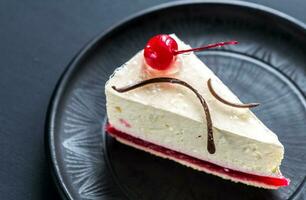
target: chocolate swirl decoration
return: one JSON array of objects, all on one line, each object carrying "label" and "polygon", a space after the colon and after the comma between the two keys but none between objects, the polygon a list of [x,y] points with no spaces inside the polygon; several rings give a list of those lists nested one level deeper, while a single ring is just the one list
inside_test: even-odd
[{"label": "chocolate swirl decoration", "polygon": [[224,99],[216,93],[216,92],[213,88],[211,83],[211,79],[210,78],[207,82],[207,85],[209,90],[214,97],[221,102],[227,105],[238,108],[252,108],[257,106],[261,104],[258,103],[254,103],[240,104],[230,102]]},{"label": "chocolate swirl decoration", "polygon": [[134,84],[119,88],[112,86],[113,89],[118,92],[121,93],[127,92],[134,89],[145,86],[145,85],[159,83],[168,83],[181,85],[191,90],[197,97],[199,99],[204,111],[206,117],[207,127],[207,149],[210,154],[214,154],[216,150],[214,142],[213,133],[213,127],[210,112],[207,104],[205,100],[197,90],[187,83],[181,80],[175,78],[165,77],[158,77],[156,78],[155,78],[144,80]]}]

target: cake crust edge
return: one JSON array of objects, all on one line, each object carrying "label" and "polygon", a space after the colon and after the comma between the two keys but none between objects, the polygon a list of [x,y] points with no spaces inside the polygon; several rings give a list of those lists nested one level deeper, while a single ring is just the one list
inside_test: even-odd
[{"label": "cake crust edge", "polygon": [[245,180],[233,177],[226,174],[217,172],[206,168],[183,160],[175,157],[167,155],[161,152],[156,151],[152,149],[141,146],[114,134],[106,128],[106,130],[107,134],[108,134],[114,138],[119,142],[126,145],[151,154],[165,159],[171,160],[175,162],[179,163],[187,167],[189,167],[195,170],[203,172],[223,178],[223,179],[232,181],[236,183],[242,183],[250,186],[254,186],[259,188],[270,189],[276,190],[277,189],[281,187],[282,186],[275,186],[263,183],[257,182],[258,181]]}]

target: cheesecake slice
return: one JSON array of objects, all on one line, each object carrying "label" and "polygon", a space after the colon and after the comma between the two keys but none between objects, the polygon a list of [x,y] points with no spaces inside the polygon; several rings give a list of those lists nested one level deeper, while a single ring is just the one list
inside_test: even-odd
[{"label": "cheesecake slice", "polygon": [[[120,142],[155,155],[175,161],[189,167],[233,181],[264,188],[275,189],[289,184],[289,180],[282,176],[279,168],[284,154],[284,148],[275,134],[264,125],[252,112],[249,108],[240,108],[229,106],[218,100],[213,96],[206,83],[210,79],[216,93],[228,101],[238,104],[242,104],[236,95],[193,53],[178,55],[176,60],[177,70],[171,73],[170,77],[186,82],[196,90],[206,101],[210,112],[215,150],[213,153],[207,150],[207,131],[208,127],[203,108],[196,95],[189,89],[178,84],[164,83],[149,84],[124,93],[117,92],[114,88],[126,87],[160,75],[149,73],[146,69],[142,50],[122,66],[116,69],[105,86],[107,114],[108,118],[107,132]],[[172,35],[178,45],[178,49],[186,49],[191,48],[176,37]]]}]

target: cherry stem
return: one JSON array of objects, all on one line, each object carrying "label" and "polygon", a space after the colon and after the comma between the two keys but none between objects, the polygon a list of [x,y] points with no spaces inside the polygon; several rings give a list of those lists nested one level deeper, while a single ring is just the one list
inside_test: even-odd
[{"label": "cherry stem", "polygon": [[174,54],[175,55],[181,54],[189,52],[197,51],[201,51],[212,48],[219,47],[227,45],[234,45],[238,44],[238,41],[229,41],[225,42],[221,42],[213,44],[210,44],[206,46],[195,48],[184,50],[175,51]]}]

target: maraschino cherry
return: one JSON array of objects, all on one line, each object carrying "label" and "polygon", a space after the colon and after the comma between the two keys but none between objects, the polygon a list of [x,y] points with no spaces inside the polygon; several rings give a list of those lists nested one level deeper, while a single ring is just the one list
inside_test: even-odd
[{"label": "maraschino cherry", "polygon": [[171,65],[176,59],[177,54],[181,54],[194,51],[200,51],[211,48],[218,47],[226,45],[233,45],[238,43],[237,41],[219,42],[220,43],[211,44],[202,47],[183,50],[178,50],[178,45],[176,41],[170,36],[166,34],[160,34],[151,38],[146,45],[144,49],[144,57],[147,65],[156,70],[168,70],[171,66]]}]

